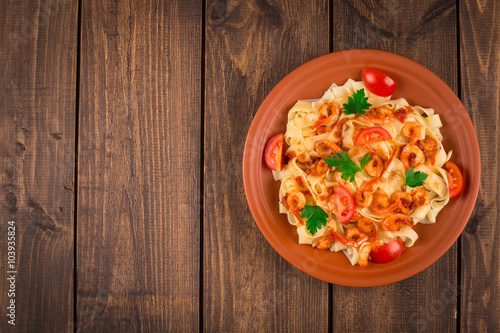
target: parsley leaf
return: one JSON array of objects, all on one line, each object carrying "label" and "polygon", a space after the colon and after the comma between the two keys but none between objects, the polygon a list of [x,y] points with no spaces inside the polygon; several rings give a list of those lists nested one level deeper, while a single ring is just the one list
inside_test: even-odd
[{"label": "parsley leaf", "polygon": [[414,187],[422,186],[427,178],[428,174],[419,171],[415,172],[413,168],[410,168],[409,170],[405,172],[406,181],[405,185],[410,187]]},{"label": "parsley leaf", "polygon": [[342,173],[341,177],[344,181],[349,179],[352,183],[355,179],[355,175],[358,171],[364,174],[362,170],[366,164],[367,164],[374,158],[370,156],[370,153],[366,153],[363,157],[360,162],[360,168],[351,160],[346,151],[342,151],[332,156],[325,158],[324,160],[329,166],[333,167],[337,166],[340,167],[336,170]]},{"label": "parsley leaf", "polygon": [[301,218],[307,218],[306,227],[310,234],[313,235],[320,229],[327,224],[328,214],[324,212],[322,208],[318,206],[305,205],[305,206],[301,213]]},{"label": "parsley leaf", "polygon": [[348,103],[343,104],[344,109],[343,113],[347,115],[351,114],[355,114],[358,116],[364,114],[366,114],[366,110],[370,108],[371,104],[368,101],[368,97],[365,96],[364,88],[353,93],[352,96],[348,96]]}]

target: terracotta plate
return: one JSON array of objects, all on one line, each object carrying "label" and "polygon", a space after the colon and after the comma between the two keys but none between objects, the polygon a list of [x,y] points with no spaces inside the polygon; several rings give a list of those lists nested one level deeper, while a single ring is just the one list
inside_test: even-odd
[{"label": "terracotta plate", "polygon": [[[375,50],[349,50],[326,55],[306,63],[285,77],[268,95],[257,112],[249,130],[244,151],[243,164],[244,185],[249,206],[259,228],[267,240],[282,257],[302,271],[324,281],[347,286],[375,286],[396,282],[420,272],[441,257],[455,242],[463,230],[471,214],[477,197],[480,179],[480,159],[478,143],[473,126],[465,108],[455,94],[440,78],[418,63],[399,55]],[[464,188],[459,197],[450,200],[449,204],[439,213],[437,223],[430,225],[418,225],[414,228],[420,236],[414,246],[406,250],[400,258],[392,262],[380,265],[371,263],[366,267],[352,266],[344,254],[317,250],[308,245],[299,245],[296,228],[288,223],[286,215],[279,213],[278,202],[279,183],[273,180],[272,174],[263,161],[263,151],[269,138],[280,132],[284,133],[288,111],[297,100],[320,98],[333,82],[342,85],[349,78],[361,81],[361,69],[366,67],[380,70],[395,80],[398,86],[393,98],[405,97],[410,104],[433,108],[441,117],[444,148],[453,151],[452,161],[460,167],[464,176]]]}]

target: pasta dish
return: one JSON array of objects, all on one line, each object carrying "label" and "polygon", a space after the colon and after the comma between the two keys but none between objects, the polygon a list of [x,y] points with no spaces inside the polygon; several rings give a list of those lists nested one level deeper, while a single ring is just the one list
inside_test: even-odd
[{"label": "pasta dish", "polygon": [[[395,99],[377,94],[366,81],[356,81],[349,79],[343,86],[333,84],[320,99],[298,101],[288,112],[288,120],[285,134],[279,134],[268,143],[274,147],[266,150],[266,164],[269,156],[283,166],[272,167],[274,179],[281,182],[279,193],[279,212],[287,215],[289,223],[297,228],[299,244],[309,244],[318,249],[344,253],[352,265],[366,266],[370,260],[376,263],[389,262],[399,257],[405,248],[413,246],[419,237],[413,229],[414,225],[435,223],[439,213],[451,198],[460,192],[463,180],[459,169],[449,161],[452,151],[447,152],[442,144],[441,120],[432,108],[412,106],[403,98]],[[274,141],[285,140],[281,145],[270,143]]]}]

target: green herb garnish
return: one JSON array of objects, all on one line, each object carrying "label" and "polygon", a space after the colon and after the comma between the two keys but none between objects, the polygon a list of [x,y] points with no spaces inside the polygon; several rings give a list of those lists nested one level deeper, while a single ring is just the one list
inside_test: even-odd
[{"label": "green herb garnish", "polygon": [[428,174],[419,171],[415,172],[413,168],[410,168],[409,170],[405,172],[406,181],[405,184],[407,186],[415,188],[415,187],[422,186],[425,182],[428,176]]},{"label": "green herb garnish", "polygon": [[342,105],[344,108],[343,113],[347,115],[352,114],[356,114],[356,116],[363,115],[361,114],[366,114],[366,110],[367,110],[372,106],[368,101],[368,97],[365,96],[364,88],[355,92],[350,96],[348,98],[348,102]]},{"label": "green herb garnish", "polygon": [[328,214],[324,212],[322,208],[318,206],[305,205],[304,209],[302,211],[300,216],[307,219],[306,223],[306,227],[310,234],[313,235],[320,229],[327,224]]},{"label": "green herb garnish", "polygon": [[324,161],[331,167],[340,167],[336,170],[342,173],[341,178],[344,180],[350,180],[350,182],[353,182],[355,178],[355,173],[360,172],[364,174],[364,175],[368,177],[367,175],[362,172],[363,168],[374,158],[370,156],[370,153],[366,153],[363,157],[360,162],[360,167],[357,166],[350,158],[346,151],[342,151],[332,156],[325,158]]}]

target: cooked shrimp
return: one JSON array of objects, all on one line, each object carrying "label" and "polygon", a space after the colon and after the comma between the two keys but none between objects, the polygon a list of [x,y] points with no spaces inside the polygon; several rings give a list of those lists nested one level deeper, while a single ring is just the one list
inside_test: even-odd
[{"label": "cooked shrimp", "polygon": [[410,194],[406,192],[400,191],[401,192],[396,192],[393,194],[394,204],[394,209],[396,209],[402,213],[403,214],[408,214],[413,207],[413,202],[412,198]]},{"label": "cooked shrimp", "polygon": [[393,113],[392,110],[385,106],[378,106],[380,107],[370,109],[366,115],[366,116],[372,123],[379,124],[385,124],[390,123],[393,117]]},{"label": "cooked shrimp", "polygon": [[332,154],[340,152],[341,150],[336,144],[329,140],[321,140],[316,142],[314,146],[314,150],[322,157],[327,157],[331,155]]},{"label": "cooked shrimp", "polygon": [[334,231],[330,230],[328,235],[319,240],[320,241],[316,244],[316,248],[323,250],[328,249],[333,244],[334,240],[338,240],[342,244],[346,246],[355,247],[359,247],[368,240],[368,235],[364,234],[361,229],[357,228],[358,227],[354,227],[347,230],[345,234],[345,237]]},{"label": "cooked shrimp", "polygon": [[286,195],[287,198],[286,201],[288,209],[291,210],[301,210],[305,207],[306,201],[305,195],[302,192],[298,191],[293,191]]},{"label": "cooked shrimp", "polygon": [[367,164],[365,166],[363,170],[367,175],[374,177],[379,177],[383,171],[384,169],[384,163],[380,157],[375,153],[371,153],[370,155],[373,159]]},{"label": "cooked shrimp", "polygon": [[417,142],[417,146],[421,149],[423,153],[426,158],[430,158],[431,160],[432,165],[434,165],[435,161],[435,152],[438,148],[438,145],[435,139],[427,135],[426,135],[424,139],[420,140]]},{"label": "cooked shrimp", "polygon": [[407,144],[403,149],[401,153],[400,159],[404,166],[406,171],[408,171],[410,167],[414,168],[424,163],[425,159],[425,157],[421,149],[417,146],[412,144]]},{"label": "cooked shrimp", "polygon": [[406,215],[402,214],[394,214],[390,216],[385,218],[382,223],[382,227],[384,230],[391,231],[400,231],[403,226],[407,225],[411,227],[412,226],[412,222],[410,218]]},{"label": "cooked shrimp", "polygon": [[411,145],[415,145],[419,137],[421,136],[422,132],[422,128],[415,122],[409,122],[405,123],[402,129],[402,135],[405,137],[410,139],[410,143]]},{"label": "cooked shrimp", "polygon": [[[358,247],[368,240],[368,235],[365,234],[361,229],[357,227],[353,227],[346,230],[345,235],[346,239],[342,237],[342,240],[338,240],[343,244],[347,246]],[[344,244],[343,241],[347,241]]]},{"label": "cooked shrimp", "polygon": [[321,250],[325,250],[331,247],[332,244],[334,243],[335,239],[333,232],[333,230],[330,230],[328,235],[320,239],[316,245],[316,248]]},{"label": "cooked shrimp", "polygon": [[369,241],[371,242],[375,241],[378,237],[378,228],[374,221],[372,219],[364,217],[358,220],[357,223],[358,228],[360,228],[363,232],[369,236]]},{"label": "cooked shrimp", "polygon": [[314,123],[313,126],[317,128],[318,127],[334,121],[335,119],[339,114],[339,109],[336,103],[334,102],[330,102],[332,103],[326,103],[322,104],[319,110],[320,112],[320,116],[319,120]]},{"label": "cooked shrimp", "polygon": [[296,217],[301,224],[305,224],[301,217],[299,211],[303,209],[305,207],[306,201],[305,195],[302,192],[298,191],[293,191],[289,193],[288,193],[283,197],[282,202],[287,209]]},{"label": "cooked shrimp", "polygon": [[386,162],[386,167],[384,171],[382,173],[380,177],[382,179],[388,179],[389,176],[392,170],[394,163],[395,160],[399,152],[399,147],[397,147],[390,159]]},{"label": "cooked shrimp", "polygon": [[419,207],[422,206],[429,204],[430,201],[428,192],[425,192],[427,191],[420,189],[416,189],[411,195],[412,202],[417,206]]},{"label": "cooked shrimp", "polygon": [[306,173],[307,173],[313,176],[320,176],[324,174],[328,171],[329,167],[327,163],[322,159],[313,164],[307,169]]},{"label": "cooked shrimp", "polygon": [[332,126],[320,125],[316,130],[316,132],[319,136],[319,134],[330,133],[333,129],[333,127]]},{"label": "cooked shrimp", "polygon": [[355,195],[355,199],[356,203],[357,206],[362,208],[367,207],[372,203],[374,187],[379,184],[379,178],[374,178],[369,181],[365,182],[358,190]]},{"label": "cooked shrimp", "polygon": [[389,197],[385,194],[381,193],[377,193],[373,195],[373,199],[370,205],[370,209],[374,213],[381,216],[390,214],[394,211],[396,207],[395,206],[391,206],[389,199]]},{"label": "cooked shrimp", "polygon": [[369,244],[365,246],[359,251],[359,257],[358,264],[362,267],[367,266],[368,262],[369,254],[371,253],[372,249],[371,245]]}]

